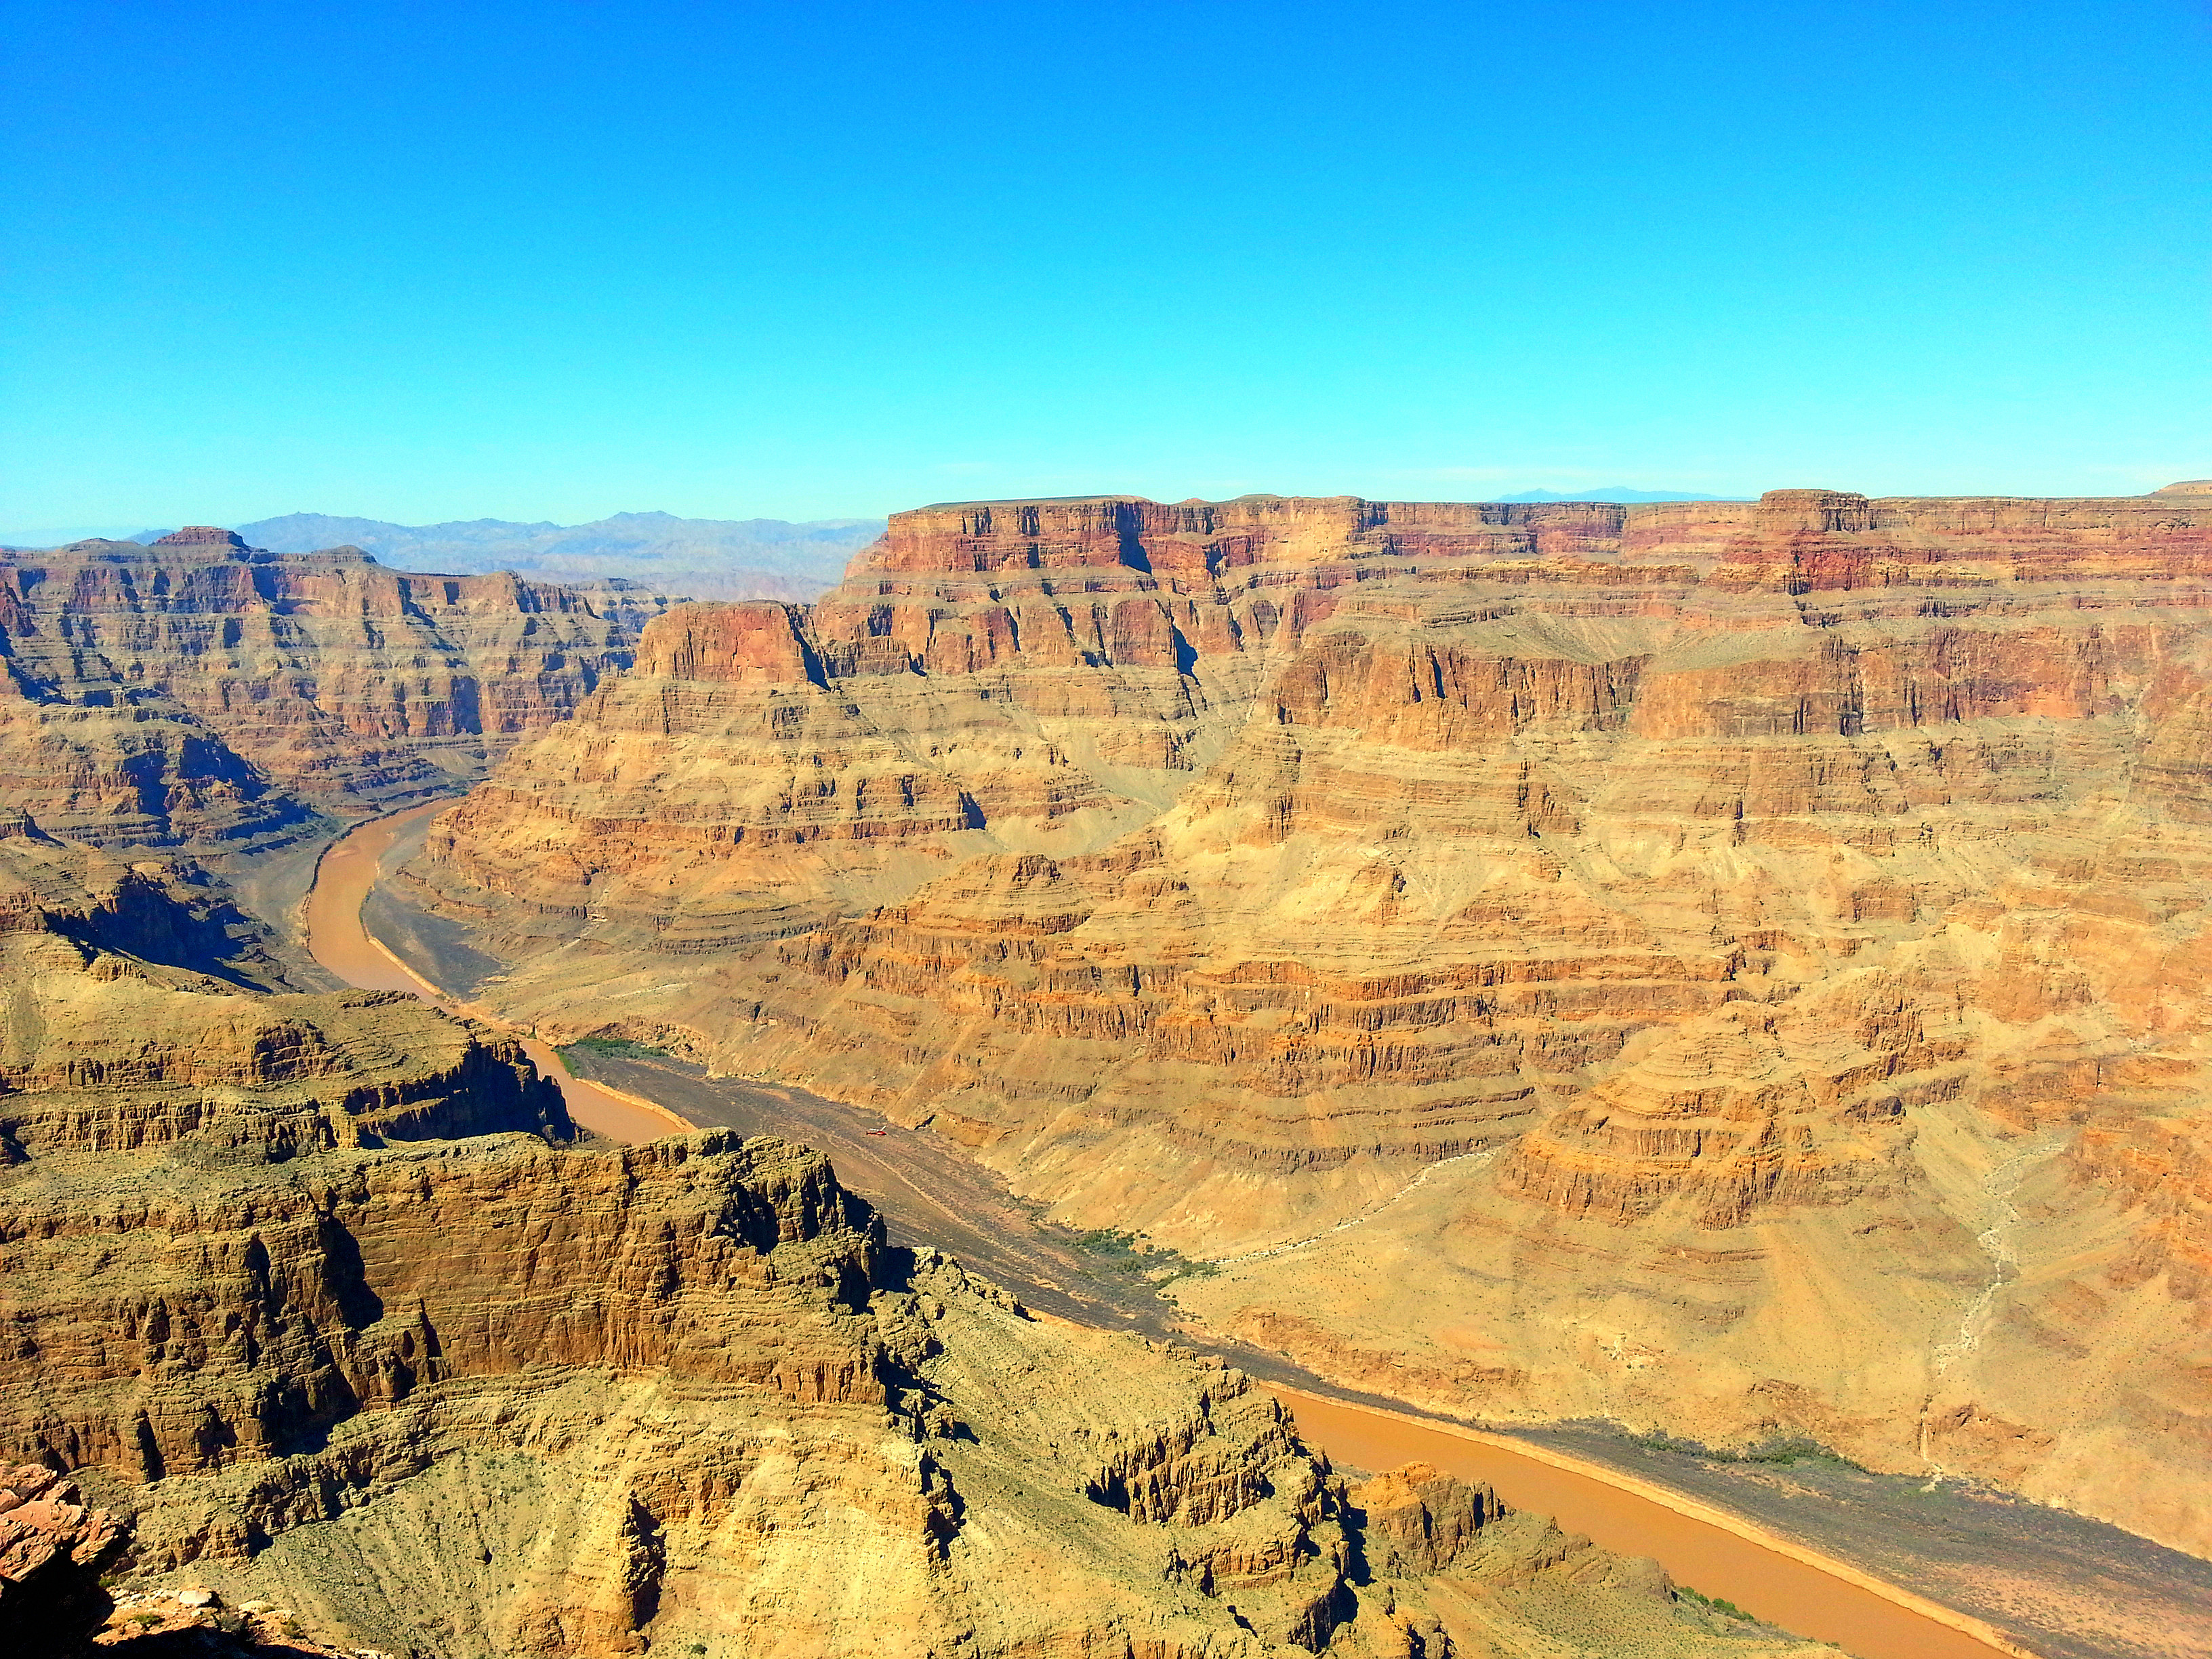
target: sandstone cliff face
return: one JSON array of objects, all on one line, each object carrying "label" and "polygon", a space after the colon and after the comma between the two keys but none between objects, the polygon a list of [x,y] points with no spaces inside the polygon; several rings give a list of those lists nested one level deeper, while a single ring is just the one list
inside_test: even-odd
[{"label": "sandstone cliff face", "polygon": [[[172,1606],[151,1589],[187,1577],[237,1607],[280,1603],[335,1640],[422,1659],[677,1651],[805,1655],[1141,1653],[1165,1659],[1328,1651],[1352,1656],[1598,1650],[1588,1632],[1632,1631],[1651,1655],[1814,1654],[1814,1648],[1717,1637],[1674,1607],[1663,1577],[1500,1509],[1488,1492],[1416,1475],[1354,1493],[1302,1446],[1280,1408],[1236,1372],[1127,1338],[1042,1323],[945,1258],[887,1250],[880,1222],[806,1149],[714,1131],[616,1150],[579,1147],[525,1063],[477,1032],[403,999],[264,997],[78,940],[60,925],[8,933],[9,949],[39,950],[0,1106],[15,1135],[0,1182],[0,1449],[34,1466],[35,1525],[0,1521],[0,1588],[15,1607],[17,1555],[92,1557],[118,1527],[129,1533],[117,1591],[131,1607]],[[98,1496],[114,1520],[47,1503],[54,1468]],[[1366,1503],[1390,1549],[1369,1556]]]},{"label": "sandstone cliff face", "polygon": [[311,811],[350,815],[435,793],[475,775],[519,735],[565,716],[605,674],[627,663],[640,625],[662,602],[646,595],[572,590],[506,575],[428,577],[388,571],[354,549],[280,556],[246,548],[229,532],[192,528],[150,546],[106,542],[0,557],[0,799],[29,810],[53,832],[102,844],[250,848],[295,833]]},{"label": "sandstone cliff face", "polygon": [[[2175,1440],[2210,1454],[2200,1267],[2204,916],[2212,508],[2191,501],[1899,501],[1789,489],[1753,503],[1517,507],[1280,500],[991,503],[904,514],[819,607],[685,611],[653,624],[639,665],[517,753],[434,832],[417,889],[518,963],[505,1005],[553,1026],[644,1035],[733,1070],[793,1079],[957,1135],[1070,1220],[1143,1227],[1188,1250],[1255,1260],[1188,1293],[1209,1316],[1348,1376],[1418,1356],[1426,1397],[1496,1414],[1605,1412],[1718,1437],[1802,1426],[1884,1466],[1970,1471],[2203,1550],[2202,1492],[2170,1479]],[[1300,1245],[1346,1220],[1392,1246]],[[1409,1259],[1457,1264],[1401,1297]]]}]

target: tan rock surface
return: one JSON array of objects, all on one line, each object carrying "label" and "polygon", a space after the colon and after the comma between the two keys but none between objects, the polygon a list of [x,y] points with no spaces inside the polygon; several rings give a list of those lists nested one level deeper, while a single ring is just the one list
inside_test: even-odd
[{"label": "tan rock surface", "polygon": [[0,1626],[12,1643],[57,1653],[83,1639],[100,1622],[104,1598],[98,1592],[97,1573],[124,1541],[112,1516],[83,1503],[75,1482],[45,1468],[29,1465],[0,1469]]},{"label": "tan rock surface", "polygon": [[556,1089],[538,1076],[518,1044],[394,992],[270,996],[185,964],[214,958],[221,920],[158,866],[125,866],[109,855],[59,841],[19,820],[12,835],[0,824],[0,993],[6,1000],[0,1034],[0,1163],[58,1152],[135,1151],[175,1144],[279,1157],[399,1139],[520,1130],[567,1136],[569,1126]]},{"label": "tan rock surface", "polygon": [[416,890],[516,963],[500,1006],[551,1029],[645,1036],[742,1073],[790,1079],[956,1134],[1071,1221],[1133,1227],[1234,1265],[1185,1298],[1208,1320],[1384,1391],[1500,1417],[1601,1413],[1727,1441],[1812,1431],[1878,1467],[1974,1474],[2203,1552],[2212,1443],[2203,1187],[2212,506],[2168,495],[2112,501],[1897,500],[1798,489],[1746,503],[1517,507],[1279,500],[992,503],[907,513],[817,608],[688,609],[651,625],[638,665],[520,750],[434,830]]}]

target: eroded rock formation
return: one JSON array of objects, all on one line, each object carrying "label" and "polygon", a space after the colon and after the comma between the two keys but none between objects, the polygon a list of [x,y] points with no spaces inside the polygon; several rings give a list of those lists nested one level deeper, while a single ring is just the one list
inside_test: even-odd
[{"label": "eroded rock formation", "polygon": [[246,850],[294,836],[313,811],[348,816],[439,793],[476,775],[519,735],[566,715],[606,672],[628,662],[639,626],[663,603],[644,592],[579,591],[506,575],[441,576],[395,573],[352,548],[281,556],[246,547],[228,531],[192,527],[152,544],[100,542],[0,557],[0,801],[30,811],[53,833],[104,845]]},{"label": "eroded rock formation", "polygon": [[1715,1437],[1815,1432],[1883,1467],[1972,1473],[2204,1551],[2205,1489],[2172,1469],[2211,1467],[2204,1120],[2212,505],[2184,494],[2116,501],[1891,500],[1800,489],[1746,503],[1501,506],[1283,500],[989,503],[904,513],[819,606],[690,607],[651,624],[636,665],[519,750],[434,830],[416,890],[517,965],[501,1006],[554,1028],[637,1035],[738,1072],[796,1079],[956,1135],[1073,1221],[1135,1227],[1232,1266],[1185,1298],[1212,1321],[1369,1385],[1498,1415],[1602,1413]]},{"label": "eroded rock formation", "polygon": [[100,1569],[124,1541],[111,1515],[86,1506],[74,1482],[41,1466],[0,1468],[0,1628],[30,1651],[60,1652],[83,1640],[100,1623],[108,1606],[97,1580]]},{"label": "eroded rock formation", "polygon": [[[0,1452],[70,1477],[129,1530],[105,1643],[180,1623],[179,1609],[240,1608],[240,1650],[293,1621],[350,1648],[432,1659],[678,1651],[789,1655],[1146,1653],[1158,1659],[1593,1651],[1627,1631],[1654,1655],[1814,1654],[1805,1644],[1717,1635],[1674,1604],[1664,1578],[1421,1470],[1353,1490],[1304,1448],[1281,1408],[1237,1372],[1129,1338],[1041,1322],[945,1258],[887,1249],[880,1221],[805,1148],[714,1131],[623,1148],[572,1145],[556,1102],[497,1041],[418,1004],[385,997],[270,997],[87,941],[64,889],[73,855],[39,841],[49,923],[6,934],[12,982],[30,988],[0,1098],[15,1159],[0,1176]],[[107,1522],[78,1508],[27,1530],[82,1554]]]}]

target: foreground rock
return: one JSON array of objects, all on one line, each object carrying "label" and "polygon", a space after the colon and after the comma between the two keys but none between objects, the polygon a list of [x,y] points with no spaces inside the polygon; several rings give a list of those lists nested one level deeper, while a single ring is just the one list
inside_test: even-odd
[{"label": "foreground rock", "polygon": [[1808,1434],[1881,1468],[1976,1476],[2210,1552],[2206,1121],[2212,503],[2186,494],[2117,501],[1900,500],[1786,489],[1753,503],[1515,506],[1279,500],[988,503],[904,514],[819,606],[684,607],[650,625],[633,667],[517,752],[433,830],[416,892],[515,965],[500,1005],[551,1029],[641,1037],[735,1072],[792,1079],[950,1133],[1073,1223],[1134,1228],[1231,1266],[1183,1298],[1216,1325],[1364,1387],[1495,1417],[1606,1415],[1723,1443]]},{"label": "foreground rock", "polygon": [[52,1653],[80,1644],[100,1622],[108,1605],[96,1579],[100,1569],[124,1541],[111,1516],[84,1505],[74,1482],[38,1465],[0,1470],[0,1626],[12,1639]]},{"label": "foreground rock", "polygon": [[28,1530],[78,1581],[104,1561],[108,1581],[68,1619],[127,1653],[370,1650],[428,1659],[660,1651],[808,1655],[1130,1653],[1170,1656],[1617,1651],[1622,1633],[1652,1655],[1811,1654],[1773,1632],[1716,1631],[1648,1565],[1622,1562],[1425,1471],[1352,1488],[1303,1447],[1281,1409],[1236,1372],[1137,1340],[1041,1322],[946,1259],[887,1249],[880,1221],[803,1147],[712,1132],[617,1150],[574,1146],[557,1099],[500,1040],[406,999],[266,995],[88,939],[94,887],[66,888],[85,856],[48,838],[16,850],[50,903],[1,942],[16,993],[0,1108],[12,1162],[0,1176],[0,1454],[31,1466],[34,1499],[63,1468],[86,1496]]}]

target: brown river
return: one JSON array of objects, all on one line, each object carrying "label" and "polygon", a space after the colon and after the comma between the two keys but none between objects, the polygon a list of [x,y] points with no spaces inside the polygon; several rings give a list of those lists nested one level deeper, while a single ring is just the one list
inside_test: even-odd
[{"label": "brown river", "polygon": [[[1615,1553],[1656,1558],[1675,1580],[1796,1634],[1835,1643],[1859,1659],[1984,1659],[2027,1653],[1976,1620],[1778,1537],[1727,1511],[1590,1462],[1447,1424],[1352,1405],[1277,1385],[1276,1393],[1296,1414],[1303,1437],[1341,1464],[1376,1471],[1417,1461],[1492,1486],[1508,1505],[1554,1516],[1560,1526]],[[396,838],[412,823],[451,805],[442,800],[359,826],[327,849],[307,904],[307,945],[316,962],[357,988],[408,991],[505,1031],[514,1028],[489,1009],[448,997],[374,939],[362,922],[362,908]],[[690,1128],[689,1121],[647,1099],[576,1078],[547,1044],[515,1031],[540,1069],[560,1084],[574,1121],[616,1141],[638,1141]]]},{"label": "brown river", "polygon": [[646,1140],[693,1127],[686,1120],[642,1100],[574,1077],[550,1046],[514,1029],[490,1011],[450,998],[371,937],[362,921],[362,907],[380,875],[382,860],[398,836],[412,823],[452,805],[441,800],[359,826],[331,846],[322,857],[307,903],[307,944],[316,963],[358,988],[404,990],[516,1036],[540,1070],[560,1084],[571,1119],[600,1134],[622,1141]]}]

